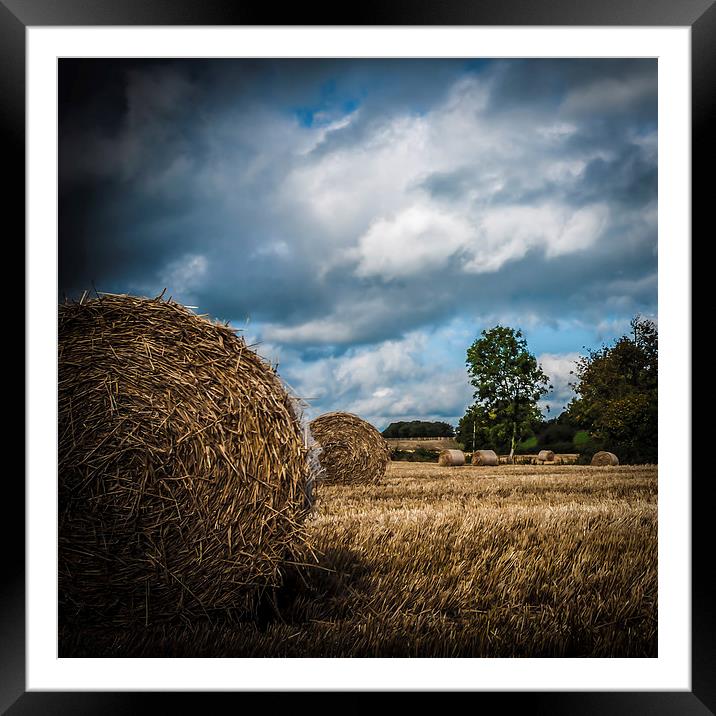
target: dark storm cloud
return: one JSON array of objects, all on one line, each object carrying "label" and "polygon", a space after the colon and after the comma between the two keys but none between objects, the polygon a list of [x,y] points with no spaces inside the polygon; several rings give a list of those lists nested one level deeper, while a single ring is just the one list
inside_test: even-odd
[{"label": "dark storm cloud", "polygon": [[497,112],[508,111],[517,105],[538,108],[545,106],[560,107],[574,91],[583,96],[593,92],[595,87],[634,86],[640,89],[617,98],[608,106],[601,109],[632,111],[635,106],[640,107],[645,103],[652,106],[656,96],[648,88],[656,88],[656,62],[648,59],[574,59],[567,61],[556,59],[523,59],[500,63],[492,95],[492,111]]},{"label": "dark storm cloud", "polygon": [[594,200],[605,200],[637,206],[641,206],[654,200],[657,194],[657,167],[653,157],[640,146],[632,144],[624,146],[616,158],[606,160],[598,157],[590,161],[584,171],[582,179],[572,190],[570,197],[576,204]]},{"label": "dark storm cloud", "polygon": [[[60,167],[61,189],[60,242],[61,261],[60,289],[70,294],[83,290],[91,281],[116,288],[129,279],[135,285],[152,279],[157,266],[193,246],[217,253],[249,250],[279,232],[290,239],[296,223],[282,229],[278,218],[270,214],[270,195],[293,161],[286,151],[282,162],[260,168],[249,182],[236,182],[233,195],[231,186],[211,187],[211,168],[224,173],[228,162],[237,175],[260,156],[272,139],[269,133],[261,137],[260,129],[268,113],[292,121],[302,110],[343,116],[346,107],[369,106],[379,113],[389,106],[422,111],[456,78],[463,63],[447,62],[323,62],[64,60],[60,63]],[[365,134],[359,121],[341,136],[341,142],[357,141]],[[313,151],[328,152],[338,133],[333,131]],[[292,260],[291,268],[301,271],[301,261]]]}]

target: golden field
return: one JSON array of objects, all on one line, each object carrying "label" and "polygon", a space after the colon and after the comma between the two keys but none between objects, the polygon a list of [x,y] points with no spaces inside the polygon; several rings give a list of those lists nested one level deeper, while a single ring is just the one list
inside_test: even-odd
[{"label": "golden field", "polygon": [[135,632],[98,631],[60,634],[60,656],[473,657],[657,657],[657,466],[622,466],[616,467],[503,465],[493,468],[471,467],[445,468],[429,463],[391,462],[382,484],[371,486],[322,486],[308,528],[319,564],[293,568],[280,592],[266,597],[258,613],[250,621],[212,621],[140,629]]}]

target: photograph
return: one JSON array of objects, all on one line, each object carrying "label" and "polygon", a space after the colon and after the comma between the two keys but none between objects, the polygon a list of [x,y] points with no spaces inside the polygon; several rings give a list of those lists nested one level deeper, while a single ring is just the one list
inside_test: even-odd
[{"label": "photograph", "polygon": [[266,6],[209,2],[0,0],[0,140],[8,181],[4,205],[9,235],[25,236],[25,480],[8,482],[5,499],[25,521],[6,521],[7,558],[0,584],[0,714],[140,713],[198,701],[215,710],[257,691],[272,705],[324,696],[339,708],[361,713],[385,693],[470,692],[478,708],[514,708],[554,714],[705,716],[716,713],[712,594],[708,583],[710,481],[694,468],[701,454],[692,429],[692,267],[710,194],[709,120],[714,111],[715,0],[685,4],[553,2],[513,0],[357,7],[350,21],[309,7],[279,17]]},{"label": "photograph", "polygon": [[658,289],[659,63],[657,58],[482,57],[465,58],[263,58],[61,57],[57,64],[58,221],[57,344],[57,592],[59,657],[659,658],[658,521]]}]

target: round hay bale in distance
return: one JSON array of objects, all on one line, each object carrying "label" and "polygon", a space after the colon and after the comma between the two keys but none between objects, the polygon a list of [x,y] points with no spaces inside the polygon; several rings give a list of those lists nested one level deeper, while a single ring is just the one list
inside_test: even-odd
[{"label": "round hay bale in distance", "polygon": [[226,325],[216,324],[173,301],[118,295],[106,295],[86,301],[67,303],[59,306],[59,604],[62,621],[121,625],[158,623],[252,608],[261,589],[279,584],[287,556],[303,549],[306,488],[311,476],[301,422],[294,402],[271,367]]},{"label": "round hay bale in distance", "polygon": [[538,454],[537,460],[544,462],[549,461],[555,461],[555,453],[550,450],[541,450]]},{"label": "round hay bale in distance", "polygon": [[471,464],[481,466],[499,466],[499,459],[496,453],[492,450],[478,450],[473,452]]},{"label": "round hay bale in distance", "polygon": [[615,466],[619,465],[619,461],[616,455],[613,453],[605,451],[600,451],[595,453],[591,461],[591,465],[596,466]]},{"label": "round hay bale in distance", "polygon": [[384,438],[372,425],[356,415],[344,412],[330,412],[322,415],[313,420],[309,426],[313,437],[321,449],[318,459],[321,467],[318,483],[331,484],[343,484],[376,483],[384,476],[390,457],[388,445]]},{"label": "round hay bale in distance", "polygon": [[439,466],[464,466],[466,461],[463,451],[454,449],[445,449],[440,452],[438,459]]}]

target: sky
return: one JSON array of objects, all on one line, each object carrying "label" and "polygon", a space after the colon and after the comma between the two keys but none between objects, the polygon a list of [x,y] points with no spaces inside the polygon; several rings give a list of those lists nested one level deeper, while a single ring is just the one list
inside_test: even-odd
[{"label": "sky", "polygon": [[554,388],[539,404],[547,418],[558,415],[570,399],[575,358],[626,333],[635,313],[657,321],[657,60],[566,59],[354,60],[117,60],[59,60],[59,299],[78,297],[85,289],[155,297],[162,292],[214,319],[229,321],[277,370],[287,385],[307,402],[309,419],[329,410],[353,411],[382,429],[394,420],[442,420],[455,425],[473,399],[465,363],[467,349],[483,330],[499,324],[521,329]]}]

